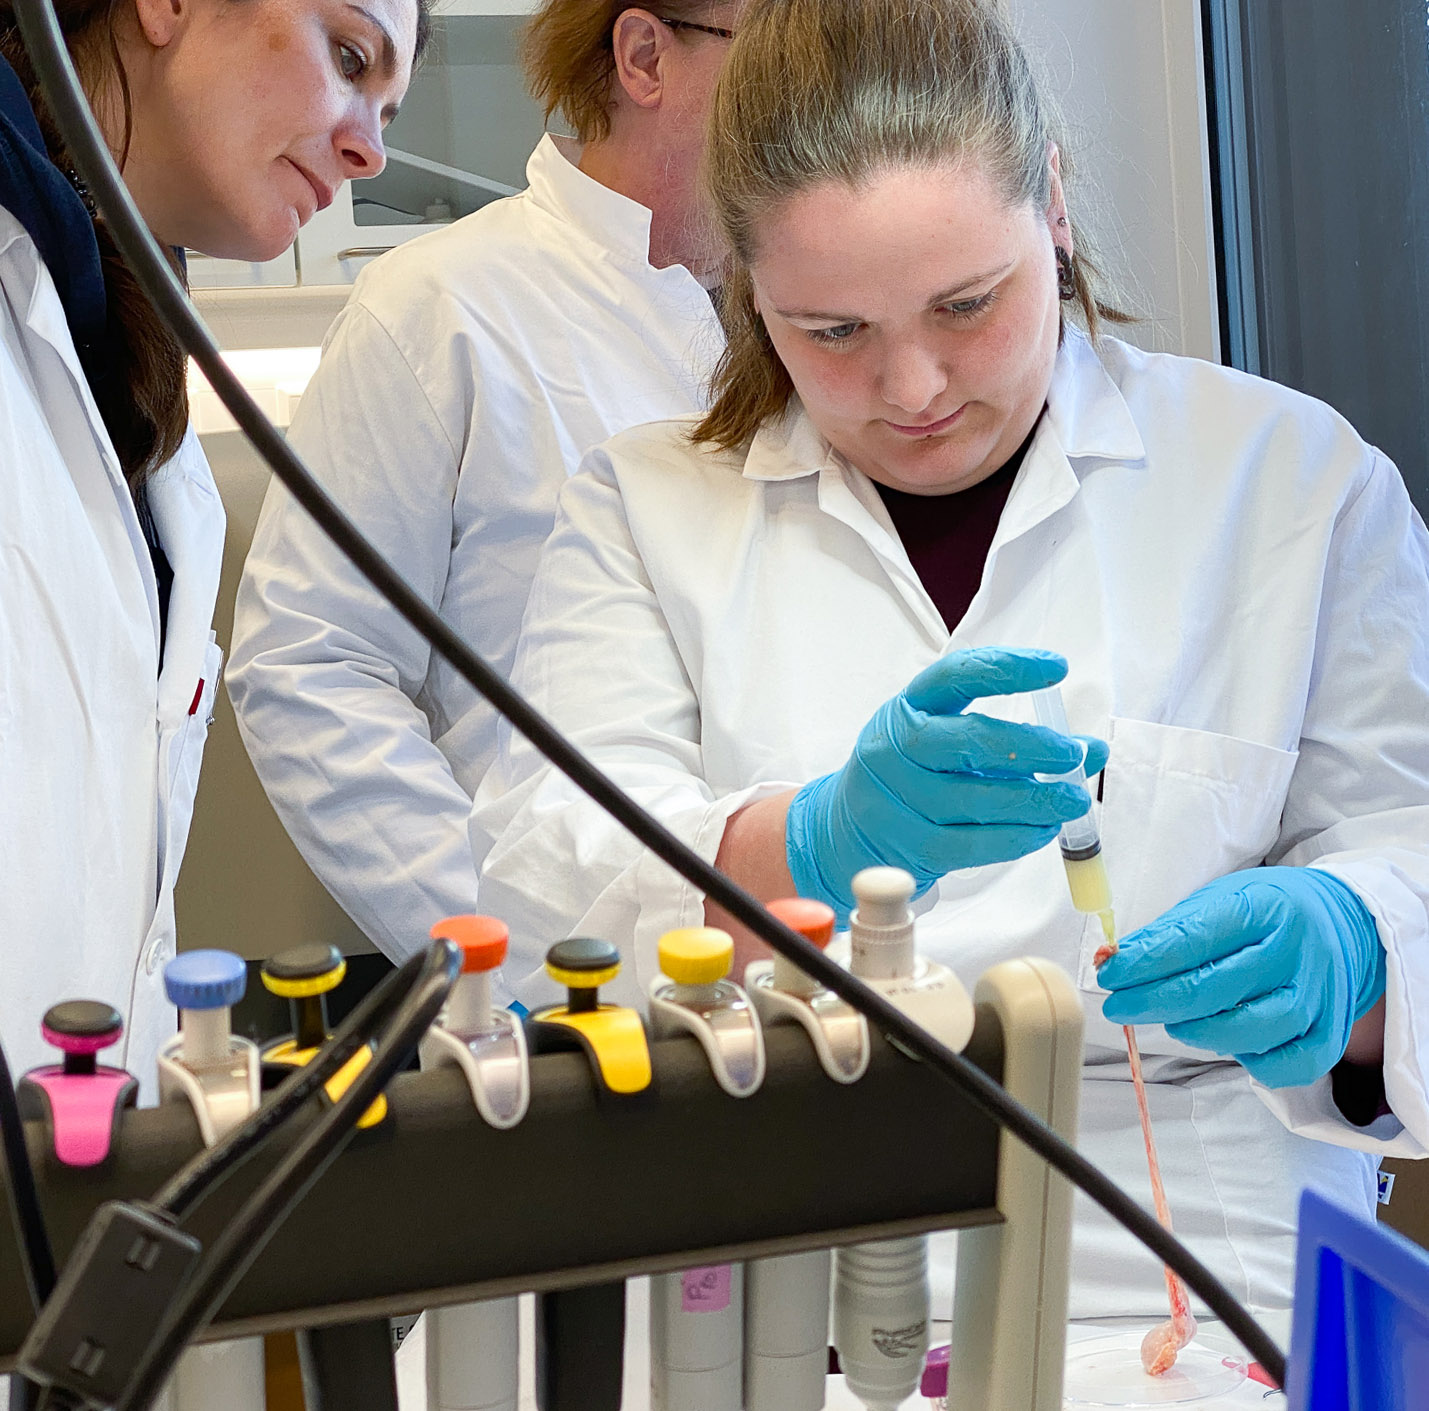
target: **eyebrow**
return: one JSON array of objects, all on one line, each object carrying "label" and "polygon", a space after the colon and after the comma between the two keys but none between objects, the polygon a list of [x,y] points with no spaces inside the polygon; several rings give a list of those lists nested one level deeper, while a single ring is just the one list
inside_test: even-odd
[{"label": "eyebrow", "polygon": [[[1010,261],[1005,265],[991,271],[974,275],[939,293],[929,300],[926,307],[930,309],[954,300],[966,291],[982,284],[1002,278],[1012,267],[1015,261]],[[785,319],[808,319],[831,322],[835,324],[865,322],[862,317],[854,314],[804,310],[785,310],[776,308],[775,312]]]},{"label": "eyebrow", "polygon": [[[391,79],[396,73],[396,45],[389,29],[373,12],[364,6],[348,0],[347,7],[362,16],[377,30],[381,37],[381,51],[380,70],[383,79]],[[383,107],[382,117],[389,122],[397,116],[399,109],[399,104],[390,104]]]}]

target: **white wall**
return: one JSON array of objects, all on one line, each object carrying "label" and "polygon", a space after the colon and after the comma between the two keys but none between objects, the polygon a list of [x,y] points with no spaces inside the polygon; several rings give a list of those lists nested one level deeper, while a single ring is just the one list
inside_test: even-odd
[{"label": "white wall", "polygon": [[1052,95],[1063,107],[1066,137],[1077,175],[1070,199],[1077,217],[1090,222],[1109,272],[1119,277],[1136,312],[1147,315],[1147,323],[1125,335],[1147,347],[1214,359],[1219,356],[1200,18],[1198,0],[1010,0],[1029,50]]}]

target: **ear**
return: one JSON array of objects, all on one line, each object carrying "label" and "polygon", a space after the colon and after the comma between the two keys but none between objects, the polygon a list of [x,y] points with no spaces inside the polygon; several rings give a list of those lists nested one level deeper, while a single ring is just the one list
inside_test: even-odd
[{"label": "ear", "polygon": [[1074,254],[1072,230],[1068,216],[1060,170],[1060,152],[1055,142],[1049,142],[1047,146],[1049,173],[1049,200],[1046,213],[1047,226],[1055,244],[1064,248],[1069,255]]},{"label": "ear", "polygon": [[674,40],[673,32],[652,13],[641,9],[631,9],[623,12],[616,20],[612,34],[612,41],[616,78],[628,98],[639,107],[653,110],[660,106],[664,96],[663,61]]},{"label": "ear", "polygon": [[191,0],[134,0],[136,18],[141,32],[154,48],[165,48],[174,40],[187,19]]}]

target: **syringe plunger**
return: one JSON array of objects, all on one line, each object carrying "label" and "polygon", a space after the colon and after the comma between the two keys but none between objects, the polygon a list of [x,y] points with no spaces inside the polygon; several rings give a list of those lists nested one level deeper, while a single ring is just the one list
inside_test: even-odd
[{"label": "syringe plunger", "polygon": [[[1083,861],[1099,855],[1101,848],[1101,840],[1093,809],[1089,808],[1087,814],[1063,824],[1059,832],[1059,846],[1066,861]],[[1065,736],[1071,736],[1059,687],[1053,686],[1031,694],[1038,724]],[[1087,780],[1084,767],[1085,747],[1082,761],[1072,770],[1060,775],[1038,775],[1046,782],[1063,782],[1073,784],[1087,791]]]}]

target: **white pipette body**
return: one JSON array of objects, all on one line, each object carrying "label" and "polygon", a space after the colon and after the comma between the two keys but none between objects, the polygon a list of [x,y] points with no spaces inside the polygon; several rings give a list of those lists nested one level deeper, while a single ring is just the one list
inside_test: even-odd
[{"label": "white pipette body", "polygon": [[[463,969],[452,989],[443,1015],[423,1039],[420,1053],[424,1070],[454,1063],[466,1077],[477,1113],[491,1126],[506,1130],[524,1119],[530,1096],[529,1061],[522,1026],[508,1010],[496,1011],[492,1001],[493,979],[506,954],[508,938],[505,926],[495,918],[478,916],[447,917],[432,928],[431,937],[449,939],[463,950]],[[426,1316],[426,1388],[429,1411],[518,1411],[518,1301],[515,1295],[429,1310]]]},{"label": "white pipette body", "polygon": [[[928,1345],[930,1308],[926,1236],[843,1247],[835,1253],[834,1339],[847,1385],[871,1411],[892,1411],[918,1390]],[[946,1011],[938,1028],[958,1031],[960,1049],[971,1033],[972,1005],[959,981],[943,968],[917,959],[910,903],[916,886],[910,874],[896,868],[871,868],[856,874],[852,887],[858,904],[851,917],[851,969],[923,1022]]]},{"label": "white pipette body", "polygon": [[[826,1402],[832,1261],[832,1250],[817,1250],[747,1262],[745,1266],[744,1411],[821,1411]],[[791,1005],[809,1023],[827,1072],[841,1083],[861,1074],[868,1060],[868,1039],[864,1020],[791,961],[776,954],[769,974],[764,971],[770,962],[756,962],[748,968],[762,981],[751,991],[756,997]],[[820,902],[790,898],[770,902],[769,911],[822,950],[834,937],[834,911]],[[851,1070],[847,1065],[851,1038],[861,1042],[862,1062]],[[844,1061],[829,1068],[834,1057]]]},{"label": "white pipette body", "polygon": [[427,1311],[426,1345],[427,1395],[429,1411],[518,1411],[518,1301],[514,1296]]},{"label": "white pipette body", "polygon": [[[651,1400],[654,1411],[741,1411],[743,1379],[744,1268],[739,1264],[702,1267],[653,1276],[650,1283]],[[685,1031],[699,1041],[719,1086],[735,1100],[753,1095],[764,1080],[766,1059],[761,1024],[746,992],[727,977],[735,954],[731,936],[717,928],[695,927],[668,931],[657,944],[660,971],[650,985],[649,1020],[656,1039]]]},{"label": "white pipette body", "polygon": [[[235,953],[202,949],[181,954],[165,966],[165,991],[179,1011],[180,1033],[163,1044],[158,1059],[158,1084],[162,1102],[185,1101],[195,1114],[205,1146],[212,1146],[256,1111],[260,1101],[260,1064],[256,1046],[231,1032],[231,1006],[241,998],[246,986],[246,965]],[[218,1405],[230,1411],[261,1411],[265,1398],[263,1339],[254,1336],[186,1348],[175,1370],[168,1399],[175,1411],[204,1411]]]}]

